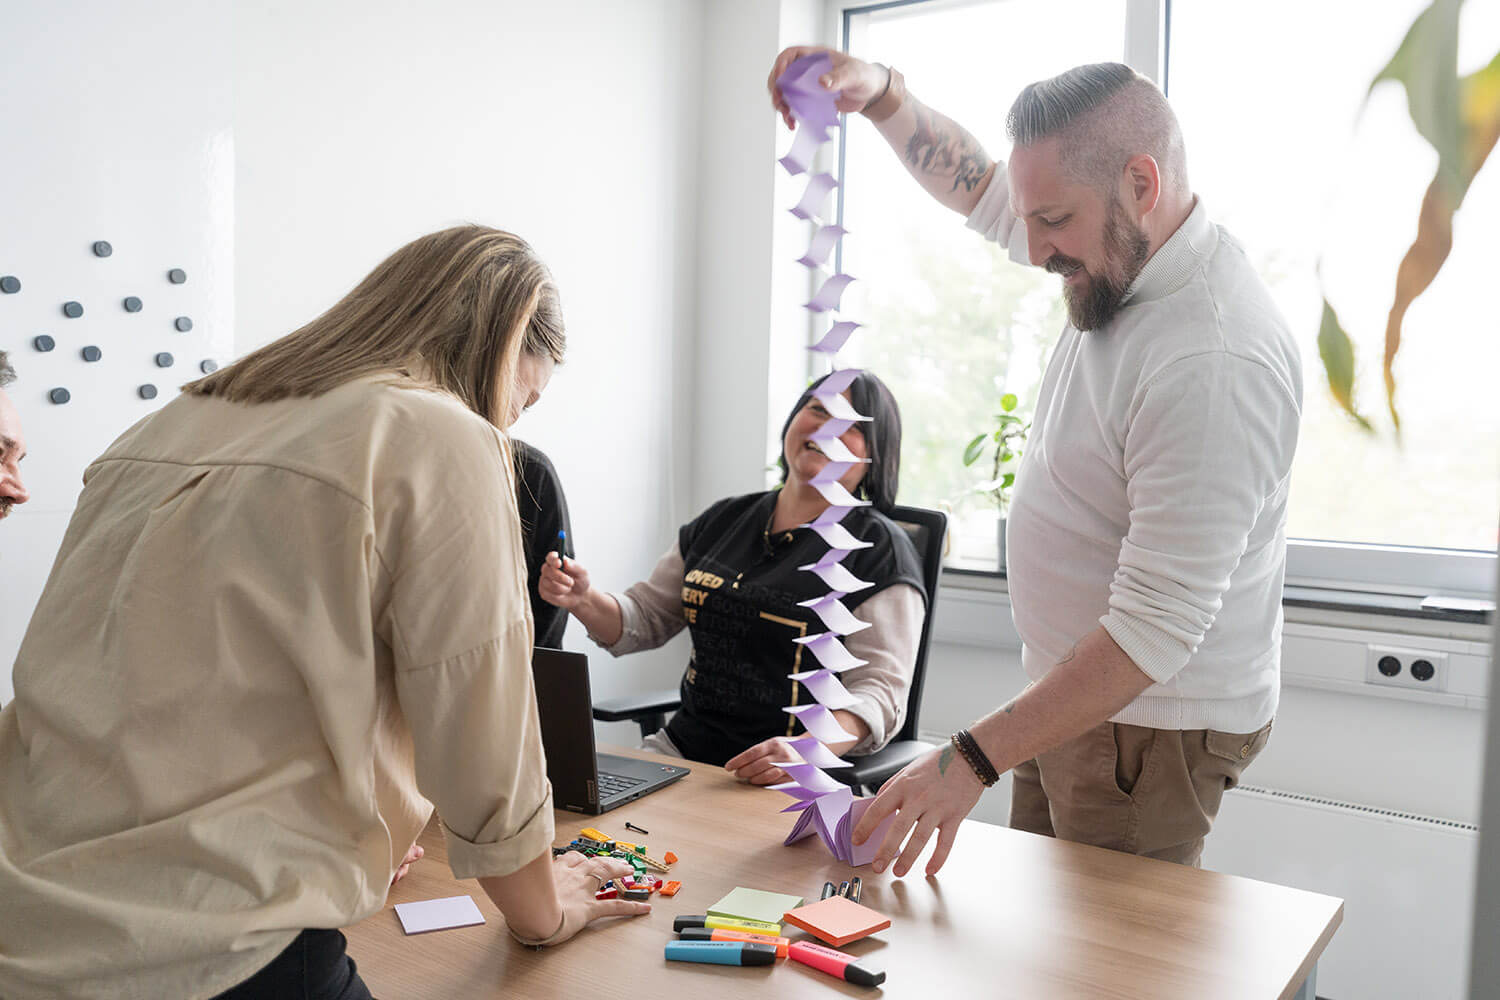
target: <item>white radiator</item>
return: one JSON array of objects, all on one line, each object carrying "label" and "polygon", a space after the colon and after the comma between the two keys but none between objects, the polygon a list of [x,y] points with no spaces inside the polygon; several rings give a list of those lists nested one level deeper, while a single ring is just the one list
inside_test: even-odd
[{"label": "white radiator", "polygon": [[1208,837],[1203,862],[1206,868],[1344,898],[1344,920],[1318,964],[1316,994],[1329,1000],[1438,1000],[1463,997],[1466,985],[1478,838],[1474,825],[1243,785],[1227,793],[1212,834]]}]

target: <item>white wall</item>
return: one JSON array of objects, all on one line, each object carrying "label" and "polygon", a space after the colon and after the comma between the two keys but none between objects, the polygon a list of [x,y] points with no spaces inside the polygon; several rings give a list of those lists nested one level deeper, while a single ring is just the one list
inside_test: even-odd
[{"label": "white wall", "polygon": [[[237,166],[237,346],[243,351],[279,336],[331,304],[391,250],[421,233],[466,220],[512,230],[533,243],[559,282],[568,329],[569,353],[542,402],[517,425],[515,433],[549,452],[567,487],[578,554],[598,584],[622,587],[647,573],[689,511],[689,384],[694,338],[701,5],[695,0],[578,0],[551,4],[438,0],[418,6],[391,0],[286,1],[238,5],[235,54]],[[593,656],[596,696],[677,681],[686,655],[681,645],[614,663],[601,651]],[[569,627],[569,646],[592,649],[576,622]]]},{"label": "white wall", "polygon": [[[70,518],[85,466],[129,425],[165,402],[205,357],[223,361],[233,350],[233,156],[230,3],[216,0],[184,5],[155,0],[109,3],[8,4],[0,18],[0,272],[21,279],[20,293],[0,296],[0,348],[9,351],[20,380],[7,390],[18,410],[29,453],[21,468],[33,498],[0,524],[0,703],[12,696],[11,665]],[[57,348],[41,354],[30,346],[38,333],[53,336]],[[82,318],[64,319],[60,304],[71,299],[85,306]],[[149,381],[160,389],[154,402],[140,399],[136,387]],[[53,405],[47,395],[56,386],[73,394],[67,405]],[[114,254],[103,259],[90,252],[96,239],[111,242]],[[91,344],[103,352],[99,362],[84,363],[79,350]],[[186,284],[169,284],[166,271],[180,266],[188,274]],[[163,370],[152,361],[157,352],[172,353],[176,364]],[[176,316],[189,316],[195,325],[189,334],[172,328]],[[121,305],[126,295],[141,298],[142,310],[128,314]]]}]

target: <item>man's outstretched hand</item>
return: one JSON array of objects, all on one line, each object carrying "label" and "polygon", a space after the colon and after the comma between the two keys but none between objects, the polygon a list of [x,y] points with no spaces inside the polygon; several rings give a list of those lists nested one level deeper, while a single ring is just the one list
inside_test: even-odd
[{"label": "man's outstretched hand", "polygon": [[909,871],[935,831],[939,834],[936,845],[924,872],[930,877],[941,868],[949,855],[960,824],[977,802],[985,787],[950,742],[924,755],[886,782],[853,831],[853,842],[862,845],[888,816],[895,814],[895,819],[878,849],[872,865],[874,871],[881,872],[896,857],[893,874],[899,878]]},{"label": "man's outstretched hand", "polygon": [[767,86],[775,110],[779,112],[789,129],[796,127],[790,108],[775,83],[791,63],[802,56],[824,54],[831,58],[832,69],[818,81],[827,89],[842,92],[835,105],[840,112],[858,112],[882,93],[887,84],[889,71],[883,67],[860,60],[840,51],[821,46],[793,46],[785,49],[778,56],[768,77]]}]

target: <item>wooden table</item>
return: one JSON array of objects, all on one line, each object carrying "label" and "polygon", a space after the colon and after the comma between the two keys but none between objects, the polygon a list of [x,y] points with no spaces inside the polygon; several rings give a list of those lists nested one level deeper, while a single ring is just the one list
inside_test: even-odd
[{"label": "wooden table", "polygon": [[[435,821],[420,838],[427,854],[393,890],[386,908],[347,931],[352,955],[374,995],[385,1000],[509,997],[754,998],[758,1000],[876,994],[787,960],[765,968],[724,967],[664,961],[674,915],[700,913],[737,884],[817,898],[824,881],[863,877],[863,902],[892,918],[891,928],[842,949],[889,975],[878,996],[954,999],[979,996],[1049,1000],[1078,997],[1220,1000],[1310,997],[1315,963],[1343,918],[1340,899],[966,821],[944,870],[932,879],[922,878],[920,864],[904,881],[837,863],[816,837],[783,847],[795,816],[778,812],[791,801],[780,793],[741,785],[719,768],[685,762],[694,773],[674,785],[597,818],[557,811],[557,842],[563,845],[587,825],[627,840],[626,819],[652,832],[641,839],[658,859],[669,849],[680,856],[671,876],[684,884],[675,898],[654,897],[650,915],[593,925],[562,946],[536,951],[511,941],[497,912],[477,882],[453,880]],[[390,904],[461,894],[473,896],[489,924],[406,937]]]}]

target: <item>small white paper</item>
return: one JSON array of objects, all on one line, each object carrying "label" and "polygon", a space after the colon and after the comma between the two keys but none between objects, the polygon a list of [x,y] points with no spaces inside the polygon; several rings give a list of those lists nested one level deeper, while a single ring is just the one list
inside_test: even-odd
[{"label": "small white paper", "polygon": [[472,898],[467,895],[422,901],[396,904],[395,909],[406,934],[410,935],[451,928],[483,924],[485,919]]}]

